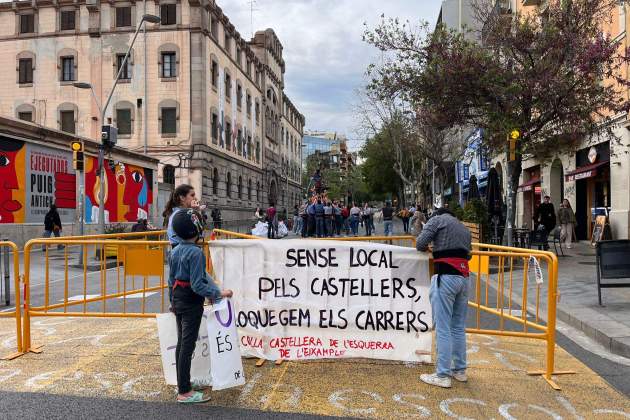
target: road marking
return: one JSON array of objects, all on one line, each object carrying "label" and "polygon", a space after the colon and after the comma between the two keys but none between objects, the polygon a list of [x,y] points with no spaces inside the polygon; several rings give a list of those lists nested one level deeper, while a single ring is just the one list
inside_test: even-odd
[{"label": "road marking", "polygon": [[[77,295],[70,297],[68,297],[68,301],[82,301],[86,299],[90,299],[95,298],[101,296],[100,294],[85,294],[87,295],[79,294],[81,295]],[[63,299],[58,300],[63,303],[64,299]]]},{"label": "road marking", "polygon": [[[126,296],[127,299],[139,299],[144,298],[142,297],[148,297],[152,295],[157,294],[157,292],[148,292],[144,293],[144,296],[142,292],[140,292],[136,293],[130,294]],[[123,299],[126,297],[125,296],[121,296],[116,299]]]},{"label": "road marking", "polygon": [[0,310],[0,312],[7,312],[14,311],[15,309],[15,307],[11,307],[6,309]]}]

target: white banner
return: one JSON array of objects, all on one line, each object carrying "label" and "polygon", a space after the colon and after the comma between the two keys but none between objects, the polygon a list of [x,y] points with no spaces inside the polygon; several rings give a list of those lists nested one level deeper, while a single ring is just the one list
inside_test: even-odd
[{"label": "white banner", "polygon": [[361,242],[335,242],[311,240],[262,240],[240,241],[212,241],[210,247],[216,279],[226,288],[233,288],[236,323],[238,327],[242,354],[272,360],[282,359],[289,360],[358,357],[393,360],[431,362],[431,310],[429,300],[430,277],[428,256],[411,248]]},{"label": "white banner", "polygon": [[213,368],[211,374],[212,378],[213,390],[220,390],[245,384],[245,379],[241,356],[239,349],[238,335],[234,318],[234,311],[232,306],[229,301],[224,299],[218,304],[212,307],[212,311],[207,321],[207,328],[210,346],[210,356]]},{"label": "white banner", "polygon": [[[157,322],[163,371],[167,385],[177,385],[177,377],[175,357],[177,342],[177,331],[175,315],[171,313],[157,314]],[[191,381],[197,384],[212,385],[212,379],[210,369],[210,348],[208,338],[208,333],[207,320],[209,316],[215,317],[211,312],[212,308],[205,308],[193,357],[191,367]]]}]

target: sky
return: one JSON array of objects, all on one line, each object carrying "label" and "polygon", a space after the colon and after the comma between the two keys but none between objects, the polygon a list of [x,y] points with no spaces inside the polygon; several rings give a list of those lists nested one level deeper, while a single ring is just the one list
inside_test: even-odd
[{"label": "sky", "polygon": [[383,13],[387,17],[395,17],[412,22],[428,21],[434,27],[442,0],[256,0],[251,14],[249,0],[216,0],[219,5],[244,39],[250,39],[252,32],[252,16],[254,31],[273,27],[283,46],[283,56],[286,64],[285,83],[285,92],[306,119],[306,129],[314,130],[335,131],[348,137],[351,149],[357,149],[362,141],[357,130],[358,122],[355,116],[356,90],[365,84],[365,70],[370,63],[379,61],[381,55],[379,51],[362,41],[365,22],[371,29],[378,24]]}]

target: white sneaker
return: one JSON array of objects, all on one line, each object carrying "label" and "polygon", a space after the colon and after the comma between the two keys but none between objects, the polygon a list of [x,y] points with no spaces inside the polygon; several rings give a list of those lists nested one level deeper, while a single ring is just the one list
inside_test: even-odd
[{"label": "white sneaker", "polygon": [[461,382],[467,382],[467,376],[465,372],[453,372],[453,378],[458,381]]},{"label": "white sneaker", "polygon": [[451,383],[451,377],[440,377],[435,373],[433,374],[422,374],[420,377],[421,381],[427,384],[436,386],[444,388],[451,388],[452,384]]}]

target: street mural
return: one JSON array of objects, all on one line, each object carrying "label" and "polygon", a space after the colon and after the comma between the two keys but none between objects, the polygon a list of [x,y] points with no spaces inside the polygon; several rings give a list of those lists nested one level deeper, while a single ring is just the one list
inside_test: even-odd
[{"label": "street mural", "polygon": [[[77,206],[76,197],[76,177],[72,162],[73,157],[71,152],[52,148],[0,136],[0,223],[42,223],[51,204],[56,204],[63,223],[73,223]],[[107,159],[105,165],[106,178],[105,187],[105,197],[106,223],[123,222],[134,222],[141,218],[147,218],[150,206],[153,200],[152,193],[153,171],[134,165],[119,163],[112,170]],[[98,199],[100,183],[96,175],[97,158],[86,155],[85,162],[85,223],[98,223]]]},{"label": "street mural", "polygon": [[[104,163],[105,171],[105,180],[104,184],[105,194],[105,223],[118,222],[133,222],[141,218],[147,219],[152,199],[152,189],[153,175],[152,170],[133,165],[120,163],[112,169],[107,158]],[[98,222],[99,193],[101,186],[97,174],[98,159],[94,157],[86,157],[85,164],[85,222],[90,223]]]}]

